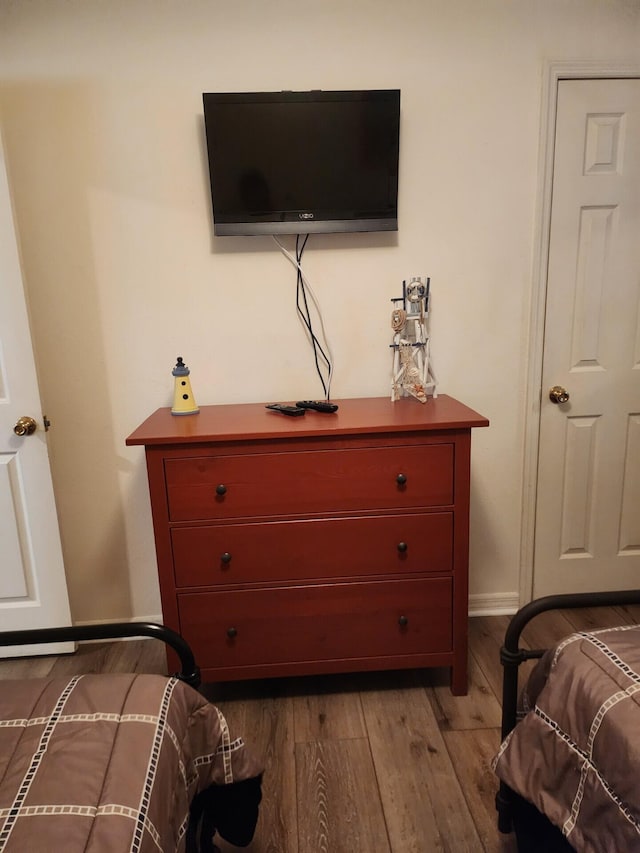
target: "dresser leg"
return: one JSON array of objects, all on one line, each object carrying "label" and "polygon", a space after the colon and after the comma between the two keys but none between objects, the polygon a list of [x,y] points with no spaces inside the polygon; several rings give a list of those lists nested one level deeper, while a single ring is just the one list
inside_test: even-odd
[{"label": "dresser leg", "polygon": [[455,663],[451,668],[451,691],[454,696],[460,696],[467,695],[468,691],[468,682],[467,663],[466,654],[463,659]]}]

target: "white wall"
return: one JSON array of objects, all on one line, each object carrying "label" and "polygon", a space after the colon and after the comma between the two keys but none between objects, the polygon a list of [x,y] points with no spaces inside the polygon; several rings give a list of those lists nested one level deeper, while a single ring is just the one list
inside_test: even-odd
[{"label": "white wall", "polygon": [[321,305],[336,360],[332,397],[387,395],[389,387],[390,298],[398,294],[403,277],[426,273],[432,280],[431,334],[440,388],[491,418],[491,427],[473,434],[471,593],[482,596],[517,592],[519,571],[525,384],[537,206],[540,109],[544,66],[552,60],[638,61],[640,38],[639,0],[281,0],[188,0],[0,0],[0,106],[45,410],[53,422],[51,455],[73,614],[78,621],[160,613],[143,451],[123,446],[125,438],[152,410],[172,402],[171,370],[178,354],[188,363],[198,404],[320,397],[311,355],[295,313],[295,273],[268,237],[213,239],[200,99],[203,91],[400,87],[402,93],[399,234],[312,237],[304,258]]}]

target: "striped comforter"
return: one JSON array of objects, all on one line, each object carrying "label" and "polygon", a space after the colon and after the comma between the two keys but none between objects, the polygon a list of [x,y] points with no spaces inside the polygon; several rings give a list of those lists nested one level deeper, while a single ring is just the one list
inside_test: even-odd
[{"label": "striped comforter", "polygon": [[114,674],[1,682],[0,692],[0,853],[32,853],[58,851],[76,853],[80,851],[148,853],[185,850],[190,804],[196,793],[256,776],[261,771],[240,738],[232,741],[223,715],[194,690],[178,680],[152,675],[128,675]]},{"label": "striped comforter", "polygon": [[521,699],[525,716],[503,743],[494,761],[494,767],[499,777],[558,826],[576,850],[597,853],[605,851],[640,851],[640,626],[625,627],[572,635],[542,657],[532,675]]}]

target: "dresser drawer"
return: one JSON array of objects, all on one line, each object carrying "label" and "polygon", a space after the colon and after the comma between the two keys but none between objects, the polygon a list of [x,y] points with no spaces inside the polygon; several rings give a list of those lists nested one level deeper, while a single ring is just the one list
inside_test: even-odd
[{"label": "dresser drawer", "polygon": [[180,631],[193,649],[196,659],[202,668],[235,667],[289,662],[338,660],[447,652],[452,650],[452,582],[450,578],[303,586],[229,592],[185,593],[178,595]]},{"label": "dresser drawer", "polygon": [[226,455],[171,459],[164,461],[170,520],[177,521],[274,515],[309,514],[377,509],[449,505],[453,503],[454,449],[450,443],[341,450],[323,450],[230,456]]},{"label": "dresser drawer", "polygon": [[220,524],[215,526],[174,528],[171,532],[176,585],[180,587],[222,584],[257,583],[325,578],[351,577],[397,573],[447,573],[452,571],[453,536],[453,515],[450,511],[401,515],[238,524]]}]

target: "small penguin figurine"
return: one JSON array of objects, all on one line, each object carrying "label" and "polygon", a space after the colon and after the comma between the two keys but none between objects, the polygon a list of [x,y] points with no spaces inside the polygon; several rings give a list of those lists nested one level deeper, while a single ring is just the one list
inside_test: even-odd
[{"label": "small penguin figurine", "polygon": [[171,411],[172,415],[187,415],[199,413],[199,409],[193,396],[189,376],[190,372],[188,368],[184,363],[182,358],[178,356],[176,365],[171,374],[175,377],[174,384],[174,403]]}]

